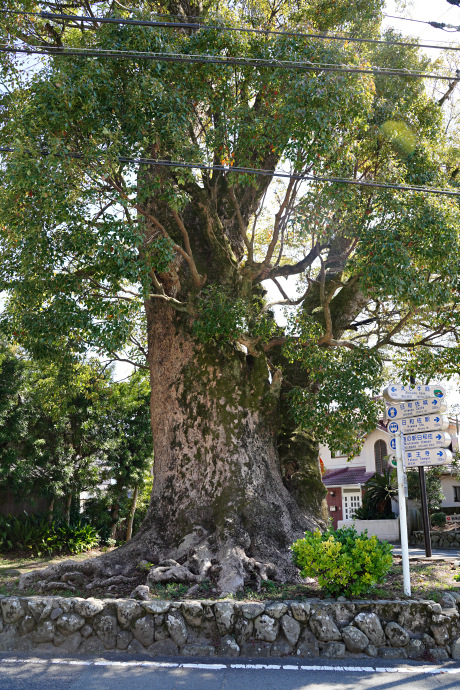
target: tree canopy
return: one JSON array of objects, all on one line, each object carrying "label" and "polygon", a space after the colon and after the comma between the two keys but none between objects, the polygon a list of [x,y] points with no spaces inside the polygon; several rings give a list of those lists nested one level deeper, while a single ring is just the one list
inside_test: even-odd
[{"label": "tree canopy", "polygon": [[[183,536],[215,523],[240,546],[231,552],[250,569],[240,550],[263,552],[263,539],[247,538],[270,493],[287,525],[279,549],[303,523],[277,478],[271,482],[279,455],[285,485],[298,502],[293,479],[301,476],[304,498],[312,485],[320,497],[317,442],[352,455],[381,412],[377,396],[389,363],[402,377],[448,375],[459,369],[459,197],[398,188],[411,185],[458,192],[455,117],[447,134],[444,114],[456,82],[438,80],[441,96],[419,74],[452,75],[452,64],[431,60],[394,31],[380,32],[382,0],[223,3],[193,4],[184,2],[73,3],[68,12],[95,16],[89,21],[4,14],[0,26],[6,41],[44,52],[44,58],[6,56],[1,134],[3,183],[0,192],[0,288],[8,294],[3,327],[35,355],[73,359],[92,349],[113,359],[127,359],[150,370],[157,492],[155,543],[172,543],[174,530]],[[172,26],[158,27],[97,22],[97,17],[152,20],[160,14]],[[25,1],[13,3],[16,10],[61,10],[59,4]],[[203,28],[172,27],[180,19],[202,23]],[[260,483],[245,496],[239,493],[250,478]],[[229,577],[221,587],[236,588],[241,579]],[[276,289],[279,299],[267,299],[267,284]],[[221,507],[230,503],[238,518],[230,518]],[[308,494],[308,501],[317,517],[320,505]],[[260,493],[260,511],[248,497]],[[329,182],[323,177],[344,179],[356,184]],[[311,457],[303,469],[298,458]]]}]

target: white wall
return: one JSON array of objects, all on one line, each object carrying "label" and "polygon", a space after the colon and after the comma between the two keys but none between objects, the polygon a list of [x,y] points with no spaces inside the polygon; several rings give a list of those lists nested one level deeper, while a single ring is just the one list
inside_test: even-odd
[{"label": "white wall", "polygon": [[454,502],[454,486],[460,487],[460,480],[453,477],[447,476],[449,477],[444,476],[441,481],[444,494],[446,498],[442,503],[442,507],[455,507],[460,509],[460,502]]},{"label": "white wall", "polygon": [[380,429],[376,429],[367,436],[365,440],[360,454],[348,462],[346,456],[332,458],[328,446],[320,446],[319,455],[323,461],[325,466],[329,471],[349,467],[365,467],[367,472],[375,472],[375,468],[374,445],[377,440],[381,439],[385,441],[387,445],[388,453],[392,453],[389,444],[391,436],[387,432]]}]

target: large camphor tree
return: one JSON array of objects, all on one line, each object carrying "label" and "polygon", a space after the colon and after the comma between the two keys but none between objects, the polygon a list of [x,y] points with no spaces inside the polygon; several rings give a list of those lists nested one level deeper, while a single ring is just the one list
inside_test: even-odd
[{"label": "large camphor tree", "polygon": [[[193,582],[208,576],[222,592],[235,592],[245,583],[296,578],[288,547],[302,532],[325,524],[324,493],[318,462],[319,441],[351,456],[379,416],[378,394],[388,359],[403,373],[429,377],[438,372],[449,374],[457,367],[459,222],[458,198],[425,193],[299,180],[299,174],[457,190],[458,153],[445,136],[442,106],[451,99],[455,83],[444,82],[444,92],[436,95],[421,77],[378,74],[372,65],[394,70],[444,71],[392,32],[380,37],[382,0],[321,0],[188,3],[184,1],[46,3],[14,0],[9,9],[95,16],[93,22],[4,13],[0,22],[5,44],[38,48],[44,55],[3,53],[2,128],[2,182],[0,191],[1,287],[7,295],[2,328],[36,356],[73,359],[90,349],[112,359],[126,359],[150,370],[155,479],[150,508],[142,528],[130,543],[89,563],[69,566],[102,583],[115,575],[129,579],[142,558],[157,566],[172,559],[183,567],[169,574]],[[209,28],[159,28],[98,22],[96,17],[156,19],[193,22]],[[289,69],[283,62],[347,65],[359,70]],[[326,33],[381,39],[373,44],[323,38]],[[278,34],[221,30],[228,26],[282,31]],[[228,57],[270,61],[271,65],[237,63]],[[101,51],[95,55],[66,55],[67,50]],[[253,168],[265,174],[238,173],[231,168]],[[196,62],[203,55],[217,56],[221,62]],[[191,162],[203,168],[180,167],[166,163]],[[272,177],[279,168],[288,172],[287,178]],[[158,54],[176,55],[173,61],[158,59]],[[42,581],[57,574],[39,574]]]}]

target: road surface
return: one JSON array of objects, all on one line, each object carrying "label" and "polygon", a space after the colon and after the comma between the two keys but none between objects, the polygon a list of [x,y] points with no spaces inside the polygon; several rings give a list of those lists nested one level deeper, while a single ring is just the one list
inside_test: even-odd
[{"label": "road surface", "polygon": [[263,659],[205,660],[178,658],[161,661],[107,655],[104,659],[95,659],[75,657],[53,657],[42,655],[29,656],[0,653],[0,690],[267,690],[366,690],[399,688],[403,690],[452,690],[460,688],[460,664],[456,662],[437,664],[410,662],[379,661],[375,659],[349,659],[339,662],[322,659],[287,660]]}]

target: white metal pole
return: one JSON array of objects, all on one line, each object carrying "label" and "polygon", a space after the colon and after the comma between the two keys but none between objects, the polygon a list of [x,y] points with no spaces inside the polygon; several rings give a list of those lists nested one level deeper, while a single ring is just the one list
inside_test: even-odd
[{"label": "white metal pole", "polygon": [[404,484],[403,445],[404,441],[402,432],[395,435],[396,443],[397,476],[398,482],[398,492],[400,531],[401,541],[402,560],[403,570],[403,586],[405,595],[411,596],[408,542],[406,506],[405,488]]}]

